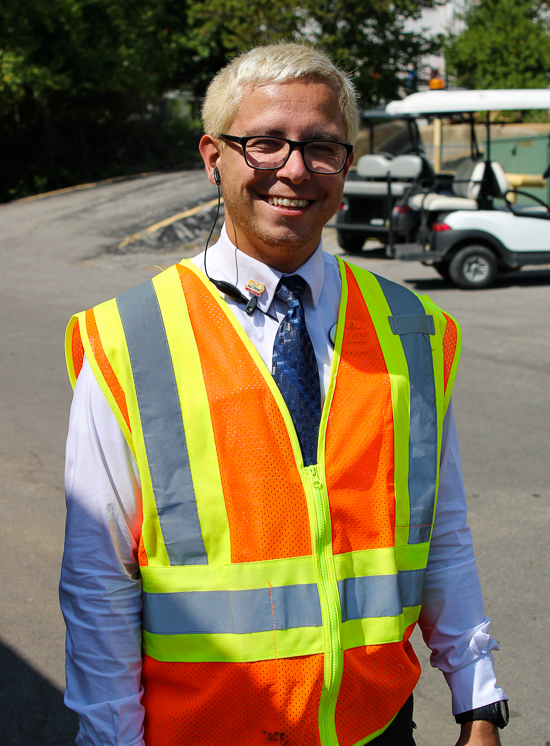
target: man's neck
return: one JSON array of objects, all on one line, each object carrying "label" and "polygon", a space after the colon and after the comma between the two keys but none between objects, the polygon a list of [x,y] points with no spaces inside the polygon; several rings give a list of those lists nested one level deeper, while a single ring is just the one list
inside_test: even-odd
[{"label": "man's neck", "polygon": [[226,217],[226,225],[227,235],[232,244],[244,254],[284,274],[291,274],[304,265],[315,252],[321,240],[321,236],[316,236],[302,244],[295,244],[289,243],[281,245],[273,245],[267,244],[259,239],[255,241],[243,240],[235,226]]}]

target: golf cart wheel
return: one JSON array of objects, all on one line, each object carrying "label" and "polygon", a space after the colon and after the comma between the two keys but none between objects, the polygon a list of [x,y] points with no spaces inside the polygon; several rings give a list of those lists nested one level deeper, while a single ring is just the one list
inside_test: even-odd
[{"label": "golf cart wheel", "polygon": [[337,239],[340,247],[350,253],[359,253],[361,251],[366,239],[366,235],[359,233],[350,233],[338,231]]},{"label": "golf cart wheel", "polygon": [[453,283],[460,288],[469,289],[480,289],[489,287],[494,283],[497,273],[497,260],[494,253],[486,247],[478,245],[472,245],[459,250],[449,263],[449,276]]}]

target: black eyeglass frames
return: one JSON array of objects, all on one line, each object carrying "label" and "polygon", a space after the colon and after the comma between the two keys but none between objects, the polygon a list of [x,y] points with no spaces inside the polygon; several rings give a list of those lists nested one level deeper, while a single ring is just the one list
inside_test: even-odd
[{"label": "black eyeglass frames", "polygon": [[242,148],[245,161],[250,168],[261,170],[273,170],[281,168],[285,165],[294,149],[299,148],[306,167],[310,172],[331,175],[340,173],[344,168],[353,149],[352,144],[328,140],[317,140],[295,141],[284,138],[268,136],[246,136],[240,137],[222,134],[219,139],[239,144]]}]

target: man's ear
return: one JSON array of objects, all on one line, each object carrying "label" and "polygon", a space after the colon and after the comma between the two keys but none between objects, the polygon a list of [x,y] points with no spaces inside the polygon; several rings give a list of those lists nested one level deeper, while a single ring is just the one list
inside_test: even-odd
[{"label": "man's ear", "polygon": [[207,175],[210,182],[215,185],[216,181],[214,173],[214,168],[219,166],[219,154],[218,150],[219,146],[219,140],[209,135],[204,135],[201,139],[199,145],[199,149],[204,162]]},{"label": "man's ear", "polygon": [[353,150],[352,152],[348,158],[346,165],[343,171],[344,177],[344,178],[347,176],[348,172],[354,161],[354,156],[355,154]]}]

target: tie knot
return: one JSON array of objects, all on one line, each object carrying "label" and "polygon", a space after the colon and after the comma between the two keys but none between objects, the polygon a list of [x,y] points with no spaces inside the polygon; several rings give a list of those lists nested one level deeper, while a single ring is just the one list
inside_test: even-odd
[{"label": "tie knot", "polygon": [[307,283],[303,278],[297,275],[292,275],[281,278],[278,284],[276,292],[276,296],[281,300],[289,305],[295,306],[298,305],[303,306],[303,296]]}]

